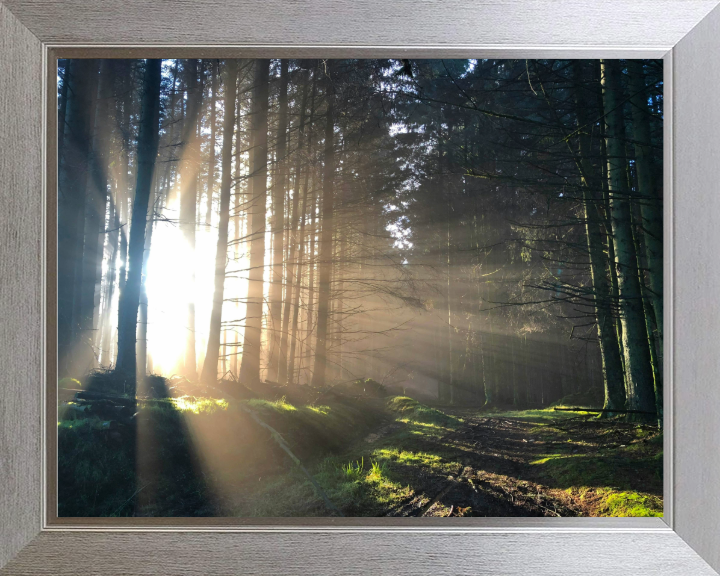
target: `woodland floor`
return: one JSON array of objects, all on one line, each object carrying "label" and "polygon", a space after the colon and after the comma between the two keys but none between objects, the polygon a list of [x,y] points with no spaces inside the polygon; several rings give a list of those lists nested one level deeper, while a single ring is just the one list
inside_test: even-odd
[{"label": "woodland floor", "polygon": [[[560,417],[549,411],[510,412],[488,415],[476,408],[456,409],[446,407],[434,418],[400,417],[385,423],[344,454],[323,460],[313,471],[330,498],[348,516],[647,516],[662,515],[662,437],[656,429],[573,413]],[[236,503],[239,514],[285,515],[298,516],[327,515],[328,511],[296,471],[252,490]]]},{"label": "woodland floor", "polygon": [[[186,396],[173,399],[147,399],[131,416],[108,416],[108,400],[76,399],[65,402],[59,424],[59,490],[60,516],[412,516],[662,516],[662,434],[655,428],[577,412],[558,412],[551,409],[487,413],[479,407],[426,406],[408,397],[370,398],[337,394],[302,404],[304,397],[293,403],[286,398],[228,401]],[[271,433],[247,416],[251,411],[274,428],[300,459],[331,504],[278,446]]]}]

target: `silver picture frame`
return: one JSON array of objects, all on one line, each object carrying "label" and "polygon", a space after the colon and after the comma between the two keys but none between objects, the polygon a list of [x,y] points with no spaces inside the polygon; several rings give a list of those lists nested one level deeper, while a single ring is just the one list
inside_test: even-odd
[{"label": "silver picture frame", "polygon": [[[622,575],[712,575],[720,571],[720,365],[718,353],[720,312],[715,293],[720,283],[720,227],[716,222],[720,209],[720,107],[715,103],[720,87],[720,0],[439,0],[383,2],[379,0],[231,0],[166,3],[160,0],[0,0],[0,395],[0,574],[355,574]],[[665,63],[665,347],[665,383],[664,518],[449,519],[444,521],[377,519],[279,519],[251,523],[223,522],[196,524],[188,519],[164,520],[140,526],[86,521],[64,525],[54,514],[53,442],[48,442],[53,402],[48,400],[48,341],[54,341],[46,303],[54,299],[55,287],[45,280],[53,222],[47,220],[47,200],[52,197],[54,147],[47,135],[52,128],[53,67],[58,54],[107,56],[119,54],[202,57],[208,53],[242,57],[314,57],[663,58]]]}]

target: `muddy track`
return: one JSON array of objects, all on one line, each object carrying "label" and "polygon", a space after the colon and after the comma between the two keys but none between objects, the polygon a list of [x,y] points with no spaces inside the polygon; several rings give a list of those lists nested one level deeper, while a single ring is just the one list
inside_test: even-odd
[{"label": "muddy track", "polygon": [[[535,423],[509,417],[482,416],[472,409],[454,409],[442,408],[445,412],[462,418],[463,422],[461,426],[439,438],[427,439],[427,443],[435,443],[438,451],[459,464],[454,474],[445,475],[425,473],[413,487],[417,496],[400,509],[390,511],[388,515],[421,516],[584,516],[593,513],[594,502],[598,497],[594,489],[580,496],[559,487],[546,486],[540,480],[540,467],[531,464],[550,453],[564,452],[575,455],[591,457],[606,454],[610,450],[636,441],[632,424],[599,420],[588,415],[559,421],[552,426],[539,428]],[[658,486],[657,491],[660,497],[662,489]]]},{"label": "muddy track", "polygon": [[[662,479],[653,487],[650,476],[640,474],[627,453],[617,454],[614,448],[649,440],[649,434],[639,439],[635,425],[596,419],[590,416],[566,417],[549,423],[545,416],[541,425],[524,418],[478,414],[477,409],[442,408],[442,413],[461,418],[450,426],[426,424],[404,419],[381,420],[362,437],[347,447],[337,458],[342,462],[365,462],[368,472],[371,463],[384,465],[381,480],[362,483],[356,498],[345,499],[339,486],[348,481],[325,477],[325,489],[346,516],[433,517],[464,516],[487,517],[565,517],[599,515],[607,491],[602,487],[611,485],[661,496]],[[610,478],[581,486],[566,478],[560,478],[537,461],[566,456],[582,456],[582,463],[590,473],[601,463],[612,471]],[[325,516],[330,512],[310,489],[300,493],[280,511],[282,515],[305,516]],[[248,484],[241,492],[245,496],[231,508],[233,514],[255,514],[253,501],[277,498],[257,480],[254,487]],[[298,480],[287,477],[284,491],[297,486]],[[613,471],[624,466],[625,477],[621,478]],[[273,481],[283,478],[284,474],[272,476]],[[317,472],[319,460],[310,465]],[[634,479],[628,480],[628,469]]]},{"label": "muddy track", "polygon": [[580,512],[573,509],[563,491],[549,489],[533,481],[521,479],[531,476],[530,461],[537,459],[544,449],[541,443],[536,441],[530,431],[535,427],[531,424],[507,418],[480,418],[458,413],[464,418],[464,424],[453,432],[436,439],[427,439],[428,444],[436,443],[438,450],[452,455],[452,462],[460,462],[454,474],[447,475],[434,473],[429,469],[422,470],[412,484],[414,497],[400,507],[389,511],[388,516],[574,516]]}]

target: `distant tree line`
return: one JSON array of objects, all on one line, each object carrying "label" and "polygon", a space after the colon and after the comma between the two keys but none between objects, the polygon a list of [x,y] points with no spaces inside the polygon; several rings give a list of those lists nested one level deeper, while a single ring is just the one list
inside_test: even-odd
[{"label": "distant tree line", "polygon": [[[642,60],[96,60],[74,59],[59,62],[58,343],[59,376],[75,376],[106,366],[134,381],[153,369],[147,330],[154,309],[146,291],[147,264],[157,226],[166,221],[179,227],[188,250],[195,251],[198,230],[216,233],[213,303],[205,340],[197,341],[196,301],[190,296],[183,312],[188,337],[177,370],[190,380],[326,384],[346,379],[372,377],[384,383],[435,390],[441,402],[479,402],[492,406],[543,406],[566,396],[597,392],[608,411],[643,421],[662,418],[662,62]],[[243,277],[247,293],[228,291],[229,278]]]}]

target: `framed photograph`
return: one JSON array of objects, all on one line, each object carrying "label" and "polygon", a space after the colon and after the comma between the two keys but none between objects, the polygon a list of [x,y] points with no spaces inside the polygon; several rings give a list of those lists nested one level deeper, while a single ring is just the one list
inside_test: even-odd
[{"label": "framed photograph", "polygon": [[164,4],[1,1],[0,60],[3,312],[1,426],[0,566],[2,573],[441,573],[538,574],[716,574],[720,567],[717,355],[713,347],[717,319],[714,211],[719,114],[711,104],[720,82],[718,0],[501,3],[397,3],[392,13],[377,3],[237,4],[182,6],[172,14]]}]

